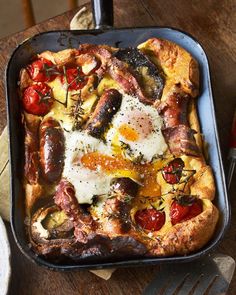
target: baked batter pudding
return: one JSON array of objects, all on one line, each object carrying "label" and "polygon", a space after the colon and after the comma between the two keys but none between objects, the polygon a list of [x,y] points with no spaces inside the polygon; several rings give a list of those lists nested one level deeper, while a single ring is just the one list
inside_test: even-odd
[{"label": "baked batter pudding", "polygon": [[64,260],[69,258],[78,261],[89,258],[94,260],[137,256],[141,257],[184,255],[200,249],[212,238],[218,219],[218,211],[212,202],[215,196],[215,186],[211,168],[206,163],[203,152],[203,145],[196,108],[196,102],[199,91],[199,71],[197,62],[187,51],[170,41],[153,38],[141,44],[136,48],[115,48],[104,45],[83,44],[78,48],[56,52],[46,51],[37,55],[31,63],[21,70],[19,80],[19,93],[22,110],[22,117],[25,133],[24,145],[25,155],[24,173],[25,205],[27,217],[27,229],[31,246],[36,253],[54,261]]}]

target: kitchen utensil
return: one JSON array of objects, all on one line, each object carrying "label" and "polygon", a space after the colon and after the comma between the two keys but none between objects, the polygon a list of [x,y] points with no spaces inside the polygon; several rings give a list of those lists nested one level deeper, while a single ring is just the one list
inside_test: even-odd
[{"label": "kitchen utensil", "polygon": [[171,265],[169,264],[162,266],[156,277],[153,280],[144,290],[143,295],[193,295],[220,295],[226,294],[235,269],[235,261],[231,256],[220,254],[211,254],[213,255],[208,255],[196,261],[189,263],[183,263]]}]

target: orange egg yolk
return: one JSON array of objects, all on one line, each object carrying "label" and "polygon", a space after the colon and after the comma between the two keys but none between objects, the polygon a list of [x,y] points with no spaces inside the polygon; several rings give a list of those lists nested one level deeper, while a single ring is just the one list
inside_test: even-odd
[{"label": "orange egg yolk", "polygon": [[99,168],[108,173],[112,173],[116,171],[121,169],[128,170],[134,170],[134,166],[131,162],[124,159],[120,156],[113,157],[101,154],[97,152],[91,152],[93,153],[88,153],[82,156],[81,161],[84,167],[85,167],[91,170],[96,170]]},{"label": "orange egg yolk", "polygon": [[157,182],[157,172],[159,168],[152,164],[135,164],[130,161],[125,159],[120,156],[113,157],[101,154],[97,152],[88,153],[83,155],[80,161],[83,165],[85,167],[91,170],[95,171],[99,168],[109,174],[115,173],[118,170],[136,171],[140,177],[142,185],[140,186],[138,196],[148,196],[153,197],[161,195],[160,187]]},{"label": "orange egg yolk", "polygon": [[138,165],[137,168],[138,171],[142,177],[142,187],[141,185],[139,191],[138,195],[143,197],[147,196],[149,197],[153,197],[161,195],[161,188],[159,184],[157,182],[157,176],[158,168],[156,167],[152,164],[144,164],[142,165]]},{"label": "orange egg yolk", "polygon": [[119,130],[120,135],[124,137],[126,139],[130,141],[137,141],[139,139],[139,135],[135,130],[135,129],[131,127],[127,124],[123,124],[119,127],[118,131]]}]

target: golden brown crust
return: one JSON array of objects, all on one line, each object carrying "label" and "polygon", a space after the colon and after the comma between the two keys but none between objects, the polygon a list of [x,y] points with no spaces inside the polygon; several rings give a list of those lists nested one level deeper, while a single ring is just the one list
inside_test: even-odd
[{"label": "golden brown crust", "polygon": [[204,199],[213,200],[215,197],[215,187],[213,175],[212,170],[210,166],[205,166],[199,170],[194,176],[194,181],[190,189],[192,195],[198,195],[200,199]]},{"label": "golden brown crust", "polygon": [[20,90],[22,91],[26,88],[31,85],[33,81],[31,79],[28,72],[24,67],[20,72],[20,76],[19,80]]},{"label": "golden brown crust", "polygon": [[194,218],[184,222],[179,223],[174,226],[163,236],[161,238],[156,248],[149,251],[153,255],[169,256],[170,255],[183,255],[197,250],[205,245],[213,235],[218,220],[219,214],[218,209],[209,201],[207,201],[207,208],[200,214]]},{"label": "golden brown crust", "polygon": [[[38,254],[48,254],[51,250],[55,256],[60,256],[64,250],[68,256],[83,257],[81,244],[82,239],[85,253],[90,252],[90,241],[98,239],[96,246],[93,250],[95,254],[99,252],[99,245],[106,240],[112,253],[118,247],[118,240],[125,244],[127,239],[132,239],[132,245],[142,245],[140,254],[144,254],[148,248],[148,255],[161,256],[184,255],[197,250],[204,246],[213,235],[219,215],[217,208],[211,202],[215,196],[215,185],[211,168],[207,166],[202,153],[203,145],[195,99],[199,91],[199,71],[197,62],[188,52],[176,44],[166,40],[152,38],[137,47],[150,58],[164,74],[165,83],[161,98],[153,101],[147,100],[141,95],[143,90],[139,83],[139,78],[133,72],[129,64],[120,60],[112,55],[117,49],[106,46],[100,46],[88,44],[81,45],[80,49],[68,49],[58,52],[45,51],[37,56],[49,60],[63,73],[64,66],[81,67],[88,79],[88,83],[82,88],[81,92],[71,91],[69,99],[74,98],[73,107],[77,106],[79,99],[83,103],[93,102],[88,108],[88,112],[83,114],[83,124],[79,127],[85,129],[97,114],[97,110],[104,109],[104,104],[100,107],[102,95],[111,88],[116,89],[122,93],[128,93],[138,97],[141,102],[154,106],[162,117],[171,138],[175,134],[176,142],[168,142],[169,148],[161,159],[153,160],[153,168],[156,174],[153,181],[156,183],[155,194],[149,196],[149,189],[141,193],[142,187],[136,195],[121,201],[116,193],[112,198],[108,197],[102,208],[102,215],[97,213],[95,207],[92,205],[84,217],[95,221],[96,225],[92,232],[93,237],[81,237],[76,223],[66,245],[59,239],[48,248],[47,244],[51,243],[50,239],[44,238],[45,245],[37,244],[37,239],[31,239]],[[29,217],[35,204],[44,197],[49,197],[55,194],[56,186],[61,179],[57,179],[53,184],[47,186],[41,170],[36,181],[30,182],[25,172],[25,184],[26,210]],[[181,194],[195,198],[203,207],[202,213],[186,221],[173,225],[170,218],[171,205]],[[157,231],[142,230],[137,226],[134,215],[137,211],[145,208],[155,208],[165,213],[165,223],[161,229]],[[178,156],[185,164],[178,184],[167,183],[163,175],[163,168]],[[25,139],[25,146],[31,144],[42,118],[24,113],[25,129],[28,133]],[[60,101],[54,102],[53,109],[45,117],[54,116],[59,121],[61,115],[68,111],[63,103],[65,94],[64,84],[60,90]],[[25,68],[20,72],[20,91],[34,83]],[[61,78],[57,76],[55,85],[52,80],[48,83],[50,87],[58,88],[61,82]],[[64,198],[60,207],[66,215]],[[73,211],[74,203],[66,203]],[[178,147],[177,141],[181,142],[182,146]],[[38,151],[36,147],[33,151],[37,155]],[[35,235],[38,236],[37,230],[34,226]],[[124,224],[129,226],[124,230]],[[98,86],[98,81],[102,81]],[[167,131],[163,129],[163,134]],[[88,247],[86,251],[86,242]]]},{"label": "golden brown crust", "polygon": [[25,200],[26,212],[29,217],[31,214],[31,210],[33,207],[37,202],[43,195],[43,189],[42,185],[38,184],[30,184],[26,183],[25,186]]},{"label": "golden brown crust", "polygon": [[191,98],[189,105],[189,116],[188,116],[190,128],[196,131],[196,132],[194,135],[196,142],[198,146],[202,153],[203,151],[203,142],[200,127],[197,113],[196,102],[192,99]]},{"label": "golden brown crust", "polygon": [[58,65],[59,66],[63,66],[67,64],[71,64],[75,62],[76,56],[78,54],[78,50],[74,49],[66,49],[58,52],[46,51],[38,55],[39,58],[43,58],[49,60],[54,64]]},{"label": "golden brown crust", "polygon": [[185,92],[189,94],[193,97],[197,96],[199,92],[199,73],[198,64],[196,60],[185,50],[181,47],[176,44],[166,40],[153,38],[139,45],[138,48],[145,52],[152,57],[153,61],[163,70],[166,75],[168,80],[171,80],[172,84],[176,84],[180,83],[182,88]]}]

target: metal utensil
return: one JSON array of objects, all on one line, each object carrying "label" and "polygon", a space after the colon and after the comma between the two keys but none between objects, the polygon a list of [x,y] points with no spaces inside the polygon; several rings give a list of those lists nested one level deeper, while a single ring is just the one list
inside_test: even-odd
[{"label": "metal utensil", "polygon": [[194,262],[188,263],[169,264],[161,267],[161,268],[154,280],[147,286],[142,295],[189,295],[211,295],[226,294],[235,269],[235,260],[229,256],[221,254],[212,254]]},{"label": "metal utensil", "polygon": [[227,185],[229,189],[230,187],[231,182],[235,167],[236,161],[236,110],[235,112],[232,127],[230,142],[230,149],[228,157],[230,161],[230,163],[227,180]]}]

